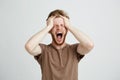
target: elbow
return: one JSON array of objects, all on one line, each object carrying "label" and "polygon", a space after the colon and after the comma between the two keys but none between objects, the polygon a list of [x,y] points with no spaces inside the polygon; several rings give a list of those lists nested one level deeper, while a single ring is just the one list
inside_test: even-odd
[{"label": "elbow", "polygon": [[31,51],[30,45],[26,43],[25,46],[26,51],[30,53],[31,53],[32,49]]},{"label": "elbow", "polygon": [[89,43],[87,48],[89,52],[90,51],[94,48],[94,43],[92,42],[90,43]]},{"label": "elbow", "polygon": [[80,44],[77,49],[77,52],[83,55],[88,54],[94,47],[94,43],[85,43],[87,44],[82,45],[84,44]]},{"label": "elbow", "polygon": [[87,54],[94,48],[94,44],[92,43],[88,43],[90,44],[86,44],[85,52],[82,53]]}]

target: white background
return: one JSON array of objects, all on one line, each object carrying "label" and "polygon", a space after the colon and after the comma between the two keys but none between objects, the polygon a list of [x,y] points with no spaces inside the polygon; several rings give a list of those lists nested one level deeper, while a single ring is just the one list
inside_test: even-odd
[{"label": "white background", "polygon": [[[81,60],[79,64],[79,80],[120,80],[120,34],[120,0],[0,0],[0,80],[41,80],[41,71],[38,63],[34,60],[33,56],[29,55],[25,49],[24,46],[27,40],[34,34],[42,29],[46,26],[46,21],[45,21],[49,13],[53,10],[58,9],[62,9],[66,11],[69,15],[71,19],[72,24],[77,28],[89,35],[93,40],[95,45],[94,49]],[[67,36],[66,42],[71,43],[76,43],[77,41],[70,32]],[[42,42],[47,44],[51,42],[51,38],[48,34]]]}]

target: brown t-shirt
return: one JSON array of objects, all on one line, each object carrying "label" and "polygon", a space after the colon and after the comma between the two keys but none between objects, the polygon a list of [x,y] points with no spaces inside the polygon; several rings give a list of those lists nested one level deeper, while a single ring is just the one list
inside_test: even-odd
[{"label": "brown t-shirt", "polygon": [[77,53],[77,48],[78,44],[75,44],[71,45],[67,44],[64,48],[57,50],[59,49],[57,49],[53,46],[51,45],[53,44],[47,45],[43,44],[39,44],[42,49],[42,53],[36,56],[35,57],[36,61],[37,60],[41,67],[42,75],[42,80],[78,80],[78,63],[80,60],[81,59],[82,59],[84,55],[79,55],[81,54]]}]

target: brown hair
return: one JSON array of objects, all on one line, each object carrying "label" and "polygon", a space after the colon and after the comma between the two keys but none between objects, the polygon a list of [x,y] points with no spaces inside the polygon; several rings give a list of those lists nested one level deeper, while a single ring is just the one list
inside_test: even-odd
[{"label": "brown hair", "polygon": [[60,17],[60,15],[69,19],[69,17],[65,11],[58,9],[57,9],[53,11],[49,13],[49,14],[46,20],[48,20],[49,17],[53,16]]}]

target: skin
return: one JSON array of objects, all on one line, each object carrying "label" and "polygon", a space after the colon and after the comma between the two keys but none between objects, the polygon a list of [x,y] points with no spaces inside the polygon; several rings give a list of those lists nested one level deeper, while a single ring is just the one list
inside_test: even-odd
[{"label": "skin", "polygon": [[[29,39],[25,45],[26,50],[32,55],[34,56],[40,54],[42,51],[41,46],[40,48],[39,44],[41,41],[46,35],[46,34],[50,33],[52,37],[52,43],[50,43],[58,49],[61,49],[62,48],[66,45],[65,41],[66,35],[68,30],[72,33],[79,42],[79,44],[77,48],[77,52],[83,55],[89,53],[87,52],[91,51],[94,46],[93,41],[85,34],[71,25],[70,20],[65,17],[61,16],[56,18],[57,17],[54,16],[50,17],[47,21],[47,27],[46,27],[34,35]],[[60,32],[62,32],[63,35],[62,38],[57,38],[56,34]]]},{"label": "skin", "polygon": [[[56,18],[53,20],[53,25],[54,25],[50,33],[51,33],[53,41],[52,42],[53,46],[54,45],[58,50],[60,46],[65,45],[65,40],[67,32],[67,30],[64,23],[64,19],[60,17]],[[60,38],[57,37],[57,33],[62,33],[62,37]],[[58,48],[58,46],[59,46],[59,47]]]}]

